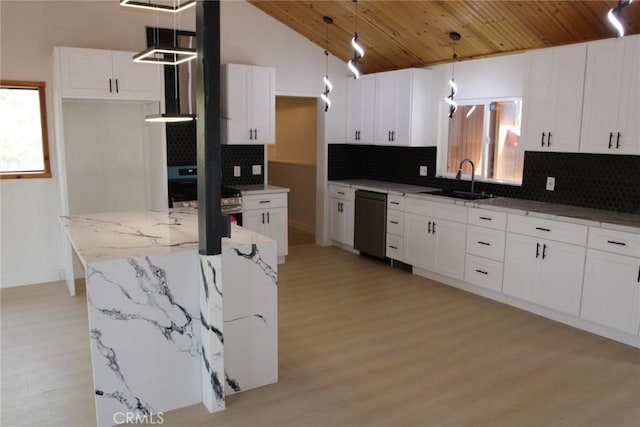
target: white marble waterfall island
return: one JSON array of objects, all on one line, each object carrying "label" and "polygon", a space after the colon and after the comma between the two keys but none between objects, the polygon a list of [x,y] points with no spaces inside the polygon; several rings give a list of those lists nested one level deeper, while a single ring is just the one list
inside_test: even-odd
[{"label": "white marble waterfall island", "polygon": [[232,238],[222,238],[222,255],[200,256],[197,249],[197,211],[189,208],[165,211],[122,212],[72,216],[61,218],[69,240],[85,268],[92,365],[98,426],[119,424],[127,417],[150,420],[159,413],[202,402],[212,412],[224,409],[225,395],[276,382],[278,374],[277,338],[277,246],[274,240],[233,225]]}]

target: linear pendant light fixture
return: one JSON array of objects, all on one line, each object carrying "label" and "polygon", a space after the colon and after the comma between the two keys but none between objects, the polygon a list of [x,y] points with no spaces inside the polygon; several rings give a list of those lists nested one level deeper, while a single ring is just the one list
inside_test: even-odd
[{"label": "linear pendant light fixture", "polygon": [[130,7],[158,11],[173,13],[178,13],[183,11],[196,5],[196,0],[191,0],[180,2],[176,4],[170,5],[166,5],[158,3],[146,2],[131,0],[120,0],[120,5]]},{"label": "linear pendant light fixture", "polygon": [[328,50],[329,42],[329,25],[333,23],[333,19],[328,16],[324,16],[323,20],[326,24],[326,50],[325,48],[324,53],[326,60],[326,72],[323,78],[323,82],[325,86],[325,91],[321,94],[321,98],[325,103],[325,112],[327,112],[331,105],[331,101],[329,98],[329,94],[333,88],[332,84],[329,79],[328,75],[329,61],[329,54]]},{"label": "linear pendant light fixture", "polygon": [[630,5],[634,1],[632,0],[623,1],[619,0],[617,6],[609,10],[607,17],[609,21],[615,29],[617,37],[624,37],[624,28],[620,20],[621,13],[622,9]]},{"label": "linear pendant light fixture", "polygon": [[461,39],[461,35],[456,32],[450,32],[449,37],[453,42],[453,49],[452,72],[452,76],[449,81],[450,93],[445,99],[445,103],[449,104],[449,113],[448,117],[453,119],[453,115],[457,109],[457,104],[454,99],[455,96],[458,90],[458,88],[454,80],[455,62],[457,58],[457,55],[455,51],[455,43]]},{"label": "linear pendant light fixture", "polygon": [[354,36],[351,41],[351,45],[354,51],[354,55],[352,59],[348,61],[348,66],[349,70],[353,73],[354,79],[358,79],[360,77],[360,73],[357,68],[357,64],[360,59],[364,57],[364,49],[358,44],[357,21],[357,0],[352,0],[355,4],[355,25]]}]

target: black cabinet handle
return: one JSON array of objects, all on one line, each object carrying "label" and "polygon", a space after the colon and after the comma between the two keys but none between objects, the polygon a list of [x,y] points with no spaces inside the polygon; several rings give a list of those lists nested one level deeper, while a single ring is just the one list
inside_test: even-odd
[{"label": "black cabinet handle", "polygon": [[490,221],[493,219],[489,217],[480,216],[479,219],[484,220]]},{"label": "black cabinet handle", "polygon": [[429,235],[432,231],[431,230],[431,224],[432,224],[430,220],[428,223],[428,233]]},{"label": "black cabinet handle", "polygon": [[258,138],[257,128],[255,129],[254,130],[254,137],[256,141]]},{"label": "black cabinet handle", "polygon": [[391,224],[397,224],[395,225],[400,224],[396,221],[390,221]]},{"label": "black cabinet handle", "polygon": [[432,233],[435,234],[436,232],[436,225],[435,221],[433,222]]},{"label": "black cabinet handle", "polygon": [[545,259],[546,257],[546,248],[547,248],[546,244],[543,244],[542,259]]},{"label": "black cabinet handle", "polygon": [[391,131],[388,131],[388,140],[390,143],[391,139]]},{"label": "black cabinet handle", "polygon": [[399,205],[399,202],[397,202],[391,201],[390,204],[397,205]]},{"label": "black cabinet handle", "polygon": [[608,148],[611,149],[612,147],[613,132],[610,132],[610,134]]},{"label": "black cabinet handle", "polygon": [[117,93],[119,93],[119,86],[118,79],[115,79],[116,94]]},{"label": "black cabinet handle", "polygon": [[488,275],[488,272],[482,270],[476,269],[475,271],[481,274]]},{"label": "black cabinet handle", "polygon": [[393,143],[395,140],[395,131],[391,131],[391,139]]},{"label": "black cabinet handle", "polygon": [[389,248],[396,250],[398,249],[398,247],[390,245],[389,244]]},{"label": "black cabinet handle", "polygon": [[536,227],[536,230],[548,232],[552,231],[549,229],[540,227]]},{"label": "black cabinet handle", "polygon": [[267,212],[267,223],[271,224],[270,223],[270,214],[271,213]]},{"label": "black cabinet handle", "polygon": [[541,141],[541,145],[543,148],[545,143],[544,141],[546,134],[545,132],[542,133]]},{"label": "black cabinet handle", "polygon": [[640,283],[640,267],[639,265],[638,274],[637,283]]},{"label": "black cabinet handle", "polygon": [[619,131],[617,134],[616,147],[616,149],[619,149],[620,147],[620,142],[621,134]]},{"label": "black cabinet handle", "polygon": [[112,93],[112,79],[109,79],[109,92]]},{"label": "black cabinet handle", "polygon": [[547,143],[547,147],[550,147],[551,136],[552,136],[551,132],[548,132]]},{"label": "black cabinet handle", "polygon": [[342,212],[342,204],[340,201],[338,204],[338,212]]},{"label": "black cabinet handle", "polygon": [[265,204],[270,203],[270,200],[262,200],[258,202],[261,204]]},{"label": "black cabinet handle", "polygon": [[538,243],[536,243],[536,258],[538,258],[540,254],[539,252],[540,248],[540,244]]},{"label": "black cabinet handle", "polygon": [[478,241],[477,243],[482,245],[489,246],[490,246],[490,243],[481,241]]},{"label": "black cabinet handle", "polygon": [[253,129],[251,129],[249,130],[250,134],[250,140],[253,140]]},{"label": "black cabinet handle", "polygon": [[339,191],[337,193],[342,195],[346,194],[344,192],[340,191]]},{"label": "black cabinet handle", "polygon": [[621,246],[626,246],[626,243],[622,242],[615,241],[609,240],[608,239],[607,243]]},{"label": "black cabinet handle", "polygon": [[262,224],[266,223],[265,222],[265,215],[266,214],[262,213]]}]

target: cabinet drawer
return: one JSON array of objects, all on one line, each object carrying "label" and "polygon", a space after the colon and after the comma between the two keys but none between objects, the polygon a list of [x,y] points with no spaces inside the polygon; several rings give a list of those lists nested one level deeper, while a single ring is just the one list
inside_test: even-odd
[{"label": "cabinet drawer", "polygon": [[419,215],[433,217],[466,224],[467,220],[467,207],[453,204],[449,204],[417,199],[409,198],[405,200],[405,212],[411,213]]},{"label": "cabinet drawer", "polygon": [[588,226],[561,222],[525,216],[508,214],[508,231],[511,232],[552,240],[579,245],[586,246]]},{"label": "cabinet drawer", "polygon": [[387,210],[387,226],[386,230],[388,234],[389,233],[400,236],[403,236],[404,232],[404,213],[392,210]]},{"label": "cabinet drawer", "polygon": [[242,200],[243,206],[243,210],[252,210],[267,209],[279,207],[287,207],[287,193],[270,193],[272,194],[259,195],[243,196]]},{"label": "cabinet drawer", "polygon": [[638,234],[604,229],[597,227],[590,227],[588,245],[591,248],[599,249],[605,251],[640,258],[640,234]]},{"label": "cabinet drawer", "polygon": [[355,201],[355,189],[353,188],[335,185],[330,185],[330,197],[338,198],[339,199],[349,201]]},{"label": "cabinet drawer", "polygon": [[503,263],[478,257],[473,255],[468,255],[466,258],[465,269],[465,281],[468,283],[499,292],[502,290]]},{"label": "cabinet drawer", "polygon": [[404,211],[405,207],[405,197],[403,196],[389,194],[387,197],[387,209],[391,209],[400,211]]},{"label": "cabinet drawer", "polygon": [[503,212],[497,212],[481,209],[470,208],[468,214],[468,224],[481,226],[498,230],[506,230],[507,214]]},{"label": "cabinet drawer", "polygon": [[404,250],[404,241],[403,237],[391,234],[388,233],[386,237],[386,256],[392,259],[402,261],[404,260],[403,252]]},{"label": "cabinet drawer", "polygon": [[505,240],[505,232],[497,230],[489,229],[472,225],[468,225],[467,232],[466,253],[502,262],[504,260]]}]

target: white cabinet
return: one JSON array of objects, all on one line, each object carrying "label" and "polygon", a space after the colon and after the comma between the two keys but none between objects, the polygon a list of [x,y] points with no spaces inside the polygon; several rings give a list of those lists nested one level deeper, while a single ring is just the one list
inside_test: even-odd
[{"label": "white cabinet", "polygon": [[374,111],[375,89],[375,75],[363,75],[358,79],[349,78],[347,82],[347,142],[361,144],[374,144]]},{"label": "white cabinet", "polygon": [[353,248],[354,241],[355,198],[355,191],[353,188],[335,185],[329,185],[331,206],[330,221],[330,239]]},{"label": "white cabinet", "polygon": [[266,67],[234,64],[225,64],[222,66],[221,81],[222,113],[222,142],[228,144],[275,144],[275,69]]},{"label": "white cabinet", "polygon": [[404,261],[404,196],[389,194],[387,197],[387,205],[386,242],[386,256],[389,258],[400,261]]},{"label": "white cabinet", "polygon": [[285,257],[288,253],[288,225],[287,202],[287,192],[256,195],[251,195],[243,196],[243,207],[242,224],[246,228],[264,235],[277,241],[278,245],[278,257]]},{"label": "white cabinet", "polygon": [[[586,227],[574,224],[566,224],[548,220],[541,220],[509,214],[504,267],[503,293],[556,310],[577,316],[579,312],[581,295],[585,253]],[[550,240],[554,238],[566,240],[564,241]],[[530,234],[520,234],[527,231]],[[575,244],[582,241],[581,245]]]},{"label": "white cabinet", "polygon": [[500,292],[502,288],[503,268],[505,245],[506,213],[496,212],[474,208],[469,210],[466,243],[465,281],[474,285]]},{"label": "white cabinet", "polygon": [[392,71],[375,74],[375,97],[374,120],[375,125],[374,140],[375,144],[403,146],[419,146],[434,145],[436,141],[427,141],[428,126],[430,110],[429,106],[430,84],[430,71],[419,69],[403,69],[405,70]]},{"label": "white cabinet", "polygon": [[415,199],[411,199],[405,206],[404,227],[404,262],[452,278],[462,280],[464,276],[466,233],[466,207]]},{"label": "white cabinet", "polygon": [[580,316],[584,319],[627,333],[635,335],[639,334],[640,320],[640,234],[627,233],[591,227],[590,232]]},{"label": "white cabinet", "polygon": [[587,153],[629,154],[640,155],[640,85],[640,35],[588,43],[580,151]]},{"label": "white cabinet", "polygon": [[523,102],[523,131],[522,140],[527,151],[578,152],[579,146],[586,55],[587,47],[585,43],[560,47],[527,51],[525,55],[525,80]]},{"label": "white cabinet", "polygon": [[136,53],[94,49],[60,47],[56,49],[58,57],[61,92],[62,98],[96,99],[143,100],[160,101],[164,99],[164,71],[161,65],[133,63],[132,58]]}]

